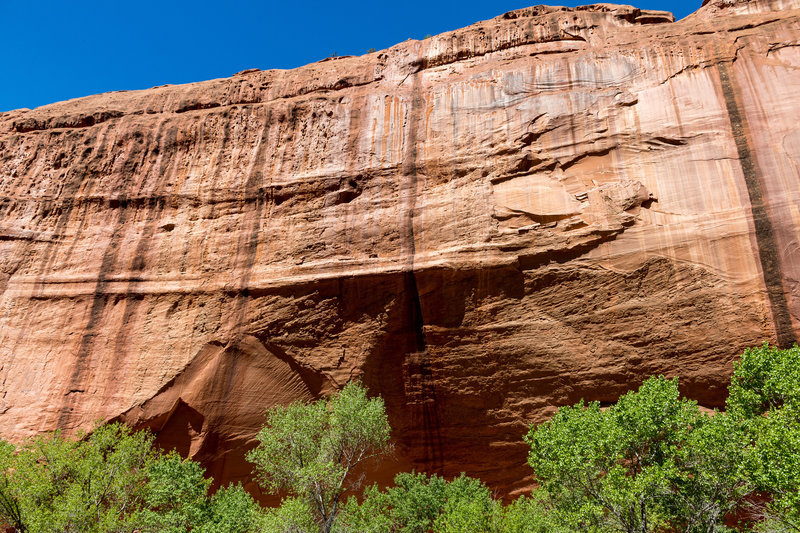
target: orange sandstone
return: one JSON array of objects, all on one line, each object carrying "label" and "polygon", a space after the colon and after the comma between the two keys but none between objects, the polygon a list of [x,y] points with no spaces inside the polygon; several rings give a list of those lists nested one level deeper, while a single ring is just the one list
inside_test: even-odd
[{"label": "orange sandstone", "polygon": [[247,479],[250,467],[243,460],[267,406],[325,395],[356,376],[387,401],[397,453],[372,477],[386,481],[395,470],[413,468],[450,475],[465,470],[506,495],[530,484],[522,435],[529,424],[580,398],[609,402],[653,373],[680,375],[685,392],[707,406],[721,405],[732,362],[744,347],[766,340],[786,345],[796,338],[800,313],[800,0],[713,0],[681,22],[666,13],[605,4],[579,8],[531,7],[422,41],[411,41],[365,56],[330,59],[290,71],[246,71],[228,79],[99,95],[0,115],[0,435],[13,439],[54,429],[90,428],[95,419],[119,419],[158,431],[160,443],[204,461],[217,481]]}]

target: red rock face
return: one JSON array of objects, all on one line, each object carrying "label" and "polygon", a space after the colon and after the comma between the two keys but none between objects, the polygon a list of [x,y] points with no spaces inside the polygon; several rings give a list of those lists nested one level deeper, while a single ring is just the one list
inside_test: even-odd
[{"label": "red rock face", "polygon": [[685,392],[709,407],[723,403],[731,363],[744,348],[764,341],[791,344],[798,332],[800,263],[800,4],[797,0],[713,1],[678,23],[668,14],[612,5],[523,9],[456,31],[360,57],[335,58],[290,71],[249,71],[224,80],[94,96],[0,115],[0,434],[12,440],[47,430],[89,428],[95,419],[118,419],[157,430],[161,444],[203,460],[218,481],[246,479],[250,468],[242,458],[270,405],[323,396],[356,376],[386,399],[397,448],[372,477],[385,481],[399,468],[477,475],[504,495],[530,484],[522,435],[527,427],[580,398],[610,402],[652,374],[680,375]]}]

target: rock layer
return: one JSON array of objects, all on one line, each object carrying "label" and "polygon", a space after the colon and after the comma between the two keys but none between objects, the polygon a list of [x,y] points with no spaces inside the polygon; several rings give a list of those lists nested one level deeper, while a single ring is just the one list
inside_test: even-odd
[{"label": "rock layer", "polygon": [[322,396],[357,376],[387,401],[397,452],[371,476],[385,482],[398,468],[476,475],[505,495],[531,483],[522,436],[528,425],[581,398],[610,402],[652,374],[680,375],[683,391],[707,406],[721,405],[732,362],[744,347],[766,341],[791,344],[799,325],[800,125],[800,3],[796,0],[713,1],[678,23],[668,13],[603,4],[572,9],[539,6],[515,11],[470,27],[359,57],[334,58],[290,71],[245,71],[229,79],[100,95],[0,115],[0,435],[14,439],[57,428],[73,432],[103,417],[158,431],[160,444],[203,460],[218,481],[246,479],[250,469],[243,459],[268,405]]}]

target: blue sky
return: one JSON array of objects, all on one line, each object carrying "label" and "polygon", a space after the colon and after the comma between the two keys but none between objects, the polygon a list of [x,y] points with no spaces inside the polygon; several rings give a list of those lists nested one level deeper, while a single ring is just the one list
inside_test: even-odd
[{"label": "blue sky", "polygon": [[[0,0],[0,21],[4,22],[0,38],[0,112],[23,107],[31,108],[61,100],[114,90],[145,88],[225,77],[248,68],[293,68],[332,55],[364,54],[369,48],[382,49],[410,38],[421,38],[457,28],[542,1],[530,0],[505,1],[429,0],[308,2],[296,1],[209,1],[131,0]],[[640,8],[669,10],[680,19],[698,8],[701,0],[671,2],[644,0],[633,4]],[[581,5],[585,2],[562,2],[557,5]]]}]

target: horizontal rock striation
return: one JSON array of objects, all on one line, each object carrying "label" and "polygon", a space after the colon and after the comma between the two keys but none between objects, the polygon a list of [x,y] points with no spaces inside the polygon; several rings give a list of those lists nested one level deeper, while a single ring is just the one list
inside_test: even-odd
[{"label": "horizontal rock striation", "polygon": [[0,115],[0,435],[14,439],[58,428],[72,432],[102,419],[120,419],[158,432],[161,445],[201,459],[219,482],[249,478],[244,456],[268,406],[322,396],[358,376],[387,402],[397,451],[372,477],[385,482],[398,468],[478,475],[503,495],[522,490],[531,482],[522,435],[528,425],[581,398],[610,402],[652,374],[680,375],[683,391],[707,406],[722,405],[732,360],[747,346],[767,340],[784,345],[795,342],[800,316],[800,122],[800,2],[796,0],[713,0],[678,23],[667,13],[603,4],[572,9],[540,6],[515,11],[470,27],[358,57],[333,58],[290,71],[247,71],[223,80],[99,95]]}]

